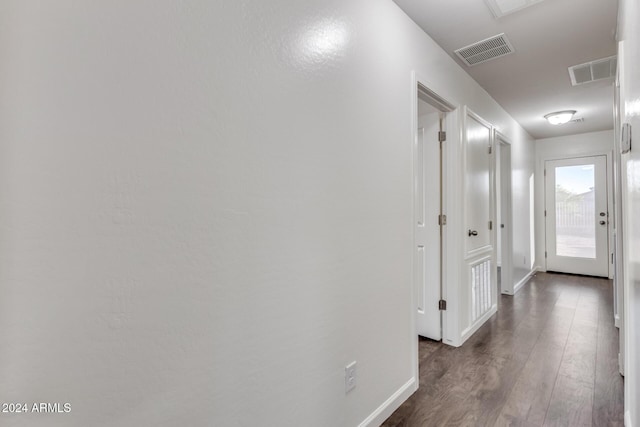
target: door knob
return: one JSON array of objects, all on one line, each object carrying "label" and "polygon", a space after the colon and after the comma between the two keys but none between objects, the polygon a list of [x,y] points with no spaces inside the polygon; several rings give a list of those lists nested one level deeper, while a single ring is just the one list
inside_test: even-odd
[{"label": "door knob", "polygon": [[605,225],[606,223],[606,221],[602,220],[598,222],[601,224],[599,225]]},{"label": "door knob", "polygon": [[477,236],[478,234],[479,233],[475,230],[470,230],[469,228],[468,232],[468,236]]}]

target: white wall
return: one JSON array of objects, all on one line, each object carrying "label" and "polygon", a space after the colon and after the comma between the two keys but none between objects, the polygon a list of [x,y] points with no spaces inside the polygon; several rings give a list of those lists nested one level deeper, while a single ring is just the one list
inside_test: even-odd
[{"label": "white wall", "polygon": [[535,246],[535,223],[531,221],[531,214],[533,207],[532,185],[534,181],[535,167],[535,144],[531,139],[526,143],[522,143],[522,139],[515,139],[507,134],[511,144],[512,182],[513,230],[513,284],[521,284],[525,277],[530,274],[536,265]]},{"label": "white wall", "polygon": [[[187,1],[153,0],[101,2],[7,0],[0,3],[0,337],[1,402],[71,402],[71,414],[2,415],[7,424],[60,426],[209,425],[354,426],[368,418],[398,391],[397,405],[416,379],[411,292],[411,70],[416,70],[432,82],[431,88],[454,103],[467,104],[513,142],[515,247],[529,261],[527,208],[529,175],[533,173],[533,141],[497,104],[390,0],[319,1]],[[344,395],[344,366],[356,359],[359,385],[352,393]]]},{"label": "white wall", "polygon": [[[536,140],[535,148],[536,164],[536,236],[536,252],[537,266],[544,270],[545,266],[544,254],[545,250],[545,230],[544,203],[545,184],[543,171],[545,160],[597,155],[608,155],[608,169],[612,163],[610,159],[614,141],[613,130],[595,132],[578,134],[560,137],[542,139]],[[609,182],[609,187],[613,184]]]},{"label": "white wall", "polygon": [[640,18],[640,6],[636,0],[620,0],[619,7],[618,31],[619,49],[620,105],[621,121],[631,125],[636,135],[632,151],[622,156],[622,177],[624,232],[624,299],[625,381],[625,421],[627,427],[640,426],[640,398],[638,391],[640,384],[640,370],[637,363],[640,358],[640,200],[640,149],[638,135],[640,127],[640,35],[636,29]]}]

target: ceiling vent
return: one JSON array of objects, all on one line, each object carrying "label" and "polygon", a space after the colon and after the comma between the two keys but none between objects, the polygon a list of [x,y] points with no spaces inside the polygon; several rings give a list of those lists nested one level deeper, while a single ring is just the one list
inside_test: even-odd
[{"label": "ceiling vent", "polygon": [[456,54],[466,65],[471,66],[477,65],[484,62],[513,53],[515,50],[507,38],[504,33],[500,34],[472,44],[454,51]]},{"label": "ceiling vent", "polygon": [[495,17],[495,18],[499,18],[506,15],[513,13],[541,2],[542,0],[485,0],[485,2]]},{"label": "ceiling vent", "polygon": [[597,60],[586,63],[573,66],[568,68],[571,80],[573,86],[579,85],[605,79],[609,79],[615,77],[617,64],[615,55],[607,58]]}]

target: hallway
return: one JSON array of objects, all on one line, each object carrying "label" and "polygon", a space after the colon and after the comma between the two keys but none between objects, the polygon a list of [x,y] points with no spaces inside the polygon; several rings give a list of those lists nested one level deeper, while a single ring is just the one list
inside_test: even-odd
[{"label": "hallway", "polygon": [[612,305],[612,286],[610,280],[570,275],[538,273],[513,297],[502,295],[498,313],[460,348],[449,347],[438,342],[421,339],[419,344],[420,370],[420,389],[382,425],[386,427],[455,425],[464,426],[623,426],[623,381],[617,370],[618,332],[613,323]]}]

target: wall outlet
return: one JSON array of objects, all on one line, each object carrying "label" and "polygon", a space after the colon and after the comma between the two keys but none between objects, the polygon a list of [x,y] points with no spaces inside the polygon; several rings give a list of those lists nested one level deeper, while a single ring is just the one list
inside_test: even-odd
[{"label": "wall outlet", "polygon": [[353,363],[348,364],[345,368],[345,394],[348,393],[356,387],[356,378],[357,374],[356,369],[356,361],[351,362]]}]

